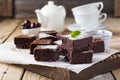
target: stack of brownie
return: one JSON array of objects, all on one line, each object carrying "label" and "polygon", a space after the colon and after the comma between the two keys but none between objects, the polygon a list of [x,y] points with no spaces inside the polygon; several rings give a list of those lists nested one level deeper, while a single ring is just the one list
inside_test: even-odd
[{"label": "stack of brownie", "polygon": [[56,40],[58,40],[56,36],[57,32],[55,31],[40,31],[39,33],[39,37],[31,43],[30,48],[30,53],[33,54],[34,54],[35,60],[40,61],[54,61],[58,60],[60,52],[59,48],[60,46],[59,41]]},{"label": "stack of brownie", "polygon": [[38,38],[37,36],[21,35],[17,36],[14,38],[14,42],[17,48],[24,49],[30,49],[30,54],[33,54],[35,58],[35,60],[40,61],[54,61],[58,60],[60,52],[59,49],[60,45],[58,40],[57,42],[57,38],[56,36],[57,32],[55,31],[40,31],[39,34]]},{"label": "stack of brownie", "polygon": [[101,39],[97,38],[93,38],[90,36],[83,36],[83,35],[79,37],[75,38],[71,38],[70,35],[63,35],[59,34],[55,31],[40,31],[39,34],[39,36],[25,35],[20,35],[14,38],[14,42],[17,48],[24,49],[30,49],[30,54],[33,54],[35,59],[35,60],[40,61],[55,61],[59,59],[59,55],[61,55],[65,56],[65,57],[69,62],[69,63],[73,64],[77,64],[90,63],[92,62],[93,52],[95,53],[104,52],[105,48],[104,50],[104,41]]},{"label": "stack of brownie", "polygon": [[63,37],[62,40],[63,44],[62,45],[62,52],[64,56],[68,57],[69,62],[72,64],[78,64],[87,63],[91,63],[92,61],[93,52],[92,47],[93,46],[92,37],[81,37],[77,39],[72,39],[68,37]]}]

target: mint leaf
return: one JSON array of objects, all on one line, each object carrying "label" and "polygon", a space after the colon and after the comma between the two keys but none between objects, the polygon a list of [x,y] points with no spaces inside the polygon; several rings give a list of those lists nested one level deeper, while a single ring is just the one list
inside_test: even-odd
[{"label": "mint leaf", "polygon": [[72,32],[71,33],[71,37],[74,38],[80,35],[81,32],[77,30]]}]

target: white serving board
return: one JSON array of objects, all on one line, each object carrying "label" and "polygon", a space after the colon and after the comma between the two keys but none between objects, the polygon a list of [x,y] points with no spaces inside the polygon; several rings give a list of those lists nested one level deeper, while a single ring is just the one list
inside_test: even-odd
[{"label": "white serving board", "polygon": [[0,62],[2,62],[10,64],[33,64],[45,66],[54,67],[58,67],[67,69],[72,71],[78,73],[86,68],[87,68],[102,60],[103,60],[115,53],[119,51],[112,49],[107,50],[103,53],[98,53],[93,55],[93,62],[89,64],[71,64],[68,62],[64,62],[63,59],[64,59],[63,56],[60,56],[60,59],[58,61],[54,62],[48,62],[38,61],[40,62],[35,61],[34,56],[30,54],[28,53],[30,53],[29,49],[17,49],[14,44],[13,42],[8,42],[10,43],[5,43],[0,45]]}]

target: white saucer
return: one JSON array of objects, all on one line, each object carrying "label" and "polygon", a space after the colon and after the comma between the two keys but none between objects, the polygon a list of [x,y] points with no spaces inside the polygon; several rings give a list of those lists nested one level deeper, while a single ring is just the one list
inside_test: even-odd
[{"label": "white saucer", "polygon": [[103,29],[107,28],[106,27],[106,25],[101,23],[100,23],[98,28],[96,29],[86,29],[82,27],[81,27],[77,24],[71,24],[67,26],[68,30],[71,31],[79,30],[82,31],[93,31]]}]

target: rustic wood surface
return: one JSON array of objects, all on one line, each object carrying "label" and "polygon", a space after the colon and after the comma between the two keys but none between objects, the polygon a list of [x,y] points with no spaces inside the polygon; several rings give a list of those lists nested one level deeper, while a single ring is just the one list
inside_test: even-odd
[{"label": "rustic wood surface", "polygon": [[[15,66],[2,63],[0,63],[0,80],[53,80],[48,78],[47,78],[41,75],[36,74],[31,72],[19,67]],[[21,34],[20,28],[20,24],[23,19],[6,19],[0,22],[0,42],[1,44],[5,42],[13,41],[13,38],[18,35]],[[120,28],[119,23],[120,19],[119,18],[115,19],[117,18],[110,18],[105,22],[108,26],[108,29],[112,31],[113,31],[113,35],[114,35],[111,41],[111,47],[115,49],[120,50],[120,37],[119,39],[120,33]],[[116,69],[118,70],[114,70],[105,74],[97,76],[89,80],[120,80],[120,69]],[[69,24],[70,24],[74,23],[74,19],[70,18],[67,18],[66,21],[65,27],[66,26]],[[36,19],[29,19],[32,21],[36,21]],[[113,66],[115,65],[110,65]]]},{"label": "rustic wood surface", "polygon": [[11,17],[13,14],[13,10],[12,12],[13,8],[13,0],[0,0],[0,16],[2,16],[7,17],[5,16],[9,17],[7,16]]},{"label": "rustic wood surface", "polygon": [[115,0],[114,5],[114,16],[119,17],[120,17],[120,0]]}]

